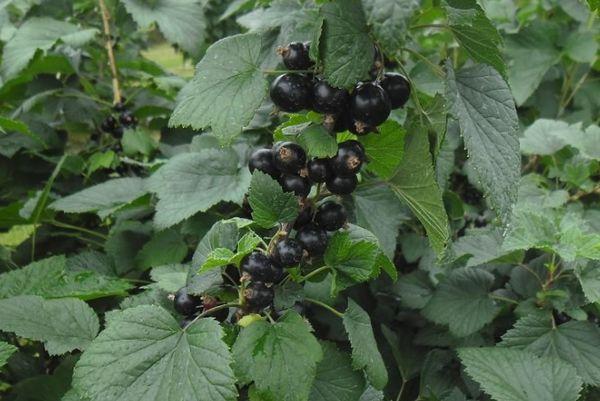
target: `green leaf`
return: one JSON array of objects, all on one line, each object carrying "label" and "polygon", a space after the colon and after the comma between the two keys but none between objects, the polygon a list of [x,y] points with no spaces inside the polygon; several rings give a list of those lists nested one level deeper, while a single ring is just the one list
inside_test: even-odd
[{"label": "green leaf", "polygon": [[44,259],[30,264],[20,269],[10,271],[0,275],[0,298],[6,298],[19,295],[37,295],[50,298],[76,297],[84,300],[88,300],[117,295],[124,295],[131,286],[127,281],[92,271],[88,265],[83,268],[77,266],[62,255]]},{"label": "green leaf", "polygon": [[203,44],[205,32],[207,24],[204,14],[203,6],[204,2],[200,0],[158,0],[150,2],[145,2],[141,0],[122,0],[127,11],[141,28],[147,29],[155,22],[167,40],[178,45],[183,49],[193,55],[197,56]]},{"label": "green leaf", "polygon": [[454,242],[453,247],[455,259],[458,259],[466,255],[470,255],[466,265],[467,267],[478,266],[486,263],[499,262],[510,262],[519,263],[521,254],[519,252],[513,260],[506,257],[512,253],[502,248],[503,237],[500,229],[493,227],[486,227],[484,228],[478,228],[468,229],[466,234]]},{"label": "green leaf", "polygon": [[323,357],[321,347],[311,332],[310,327],[297,312],[289,311],[274,324],[263,321],[255,322],[241,331],[232,349],[234,357],[234,369],[239,380],[243,383],[253,382],[260,392],[268,394],[276,400],[287,401],[303,401],[308,398],[317,369],[317,364]]},{"label": "green leaf", "polygon": [[557,152],[568,145],[578,150],[581,156],[590,159],[600,160],[600,127],[593,125],[589,126],[585,131],[580,123],[570,125],[564,121],[545,119],[539,119],[526,129],[521,140],[521,150],[524,154],[551,155]]},{"label": "green leaf", "polygon": [[534,92],[542,81],[545,74],[560,58],[560,53],[555,44],[559,42],[560,30],[552,24],[537,21],[514,35],[510,35],[505,38],[506,55],[509,60],[508,81],[512,90],[517,106],[521,106]]},{"label": "green leaf", "polygon": [[138,128],[136,129],[126,129],[121,140],[123,151],[126,155],[132,155],[141,154],[145,156],[150,156],[158,147],[158,143],[143,129]]},{"label": "green leaf", "polygon": [[373,63],[374,51],[374,46],[370,39],[365,17],[360,0],[335,0],[324,4],[321,9],[321,13],[324,19],[324,27],[321,39],[321,54],[324,67],[323,73],[326,80],[332,85],[349,89],[355,86],[357,82],[366,76]]},{"label": "green leaf", "polygon": [[566,363],[554,358],[540,358],[528,352],[499,348],[466,348],[458,350],[459,356],[466,368],[466,372],[481,385],[484,391],[497,401],[531,401],[535,400],[574,401],[578,399],[582,384],[581,380],[577,375],[575,369]]},{"label": "green leaf", "polygon": [[569,363],[574,366],[585,384],[598,386],[600,382],[600,331],[597,326],[589,322],[581,321],[571,321],[554,327],[552,317],[548,314],[532,314],[519,319],[511,330],[507,331],[503,336],[500,345],[513,348],[522,349],[540,356],[555,357]]},{"label": "green leaf", "polygon": [[194,78],[184,87],[179,95],[178,103],[170,119],[170,126],[189,126],[195,129],[200,129],[211,126],[214,134],[224,144],[229,144],[251,120],[262,102],[267,90],[267,82],[259,67],[261,63],[261,50],[264,45],[262,35],[252,33],[231,36],[214,43],[197,66]]},{"label": "green leaf", "polygon": [[567,39],[565,46],[565,53],[573,60],[580,63],[593,63],[599,48],[599,44],[595,39],[593,32],[590,31],[586,32],[572,32]]},{"label": "green leaf", "polygon": [[261,172],[256,169],[253,174],[248,195],[248,200],[251,207],[253,220],[259,225],[266,228],[270,228],[279,223],[285,223],[293,221],[298,216],[299,206],[298,201],[293,192],[284,192],[280,184],[268,175]]},{"label": "green leaf", "polygon": [[452,105],[452,113],[459,123],[466,148],[469,153],[470,161],[484,190],[503,222],[507,224],[513,206],[517,199],[518,182],[520,177],[521,162],[518,137],[518,118],[509,88],[498,72],[489,66],[477,65],[459,70],[455,73],[448,62],[447,94]]},{"label": "green leaf", "polygon": [[13,225],[8,232],[4,233],[0,233],[0,245],[9,248],[16,248],[32,236],[36,229],[36,225]]},{"label": "green leaf", "polygon": [[49,208],[67,213],[79,213],[96,212],[102,218],[106,217],[123,206],[146,194],[145,182],[143,179],[135,177],[126,177],[114,179],[89,187],[60,199],[50,204]]},{"label": "green leaf", "polygon": [[401,304],[408,308],[415,309],[422,309],[427,305],[431,298],[434,290],[427,273],[419,269],[408,274],[401,276],[394,287],[394,292],[400,299]]},{"label": "green leaf", "polygon": [[587,261],[587,263],[576,267],[575,272],[584,293],[588,301],[594,303],[600,302],[600,264],[596,261]]},{"label": "green leaf", "polygon": [[353,212],[356,224],[372,232],[377,238],[384,253],[389,257],[393,257],[396,248],[398,235],[400,226],[405,222],[410,220],[408,209],[401,204],[388,186],[364,186],[360,185],[352,194],[352,200]]},{"label": "green leaf", "polygon": [[388,380],[388,374],[384,363],[376,343],[369,315],[357,304],[352,299],[348,299],[348,306],[344,314],[343,323],[350,340],[352,348],[352,364],[355,369],[365,369],[367,377],[372,386],[380,390],[384,388]]},{"label": "green leaf", "polygon": [[226,344],[222,341],[223,331],[215,319],[201,319],[184,330],[180,328],[179,323],[165,310],[156,306],[139,306],[119,312],[112,316],[106,329],[96,338],[77,363],[74,373],[73,386],[78,392],[93,401],[126,401],[143,399],[147,401],[182,400],[213,401],[233,401],[237,399],[234,374],[230,367],[231,357]]},{"label": "green leaf", "polygon": [[229,265],[236,253],[226,248],[216,248],[210,252],[206,260],[200,268],[200,273],[214,268]]},{"label": "green leaf", "polygon": [[156,282],[158,287],[163,290],[172,293],[174,293],[186,285],[188,274],[190,269],[188,265],[178,264],[173,264],[171,265],[166,265],[153,268],[150,273],[151,279]]},{"label": "green leaf", "polygon": [[43,341],[46,349],[50,355],[60,355],[77,349],[81,350],[86,349],[99,331],[99,321],[94,311],[84,302],[78,299],[68,298],[63,299],[47,300],[37,296],[23,295],[0,300],[0,330],[7,332],[13,332],[19,336],[38,341]]},{"label": "green leaf", "polygon": [[412,211],[426,229],[432,247],[439,255],[443,252],[449,239],[449,231],[448,220],[442,199],[441,192],[437,184],[432,164],[432,158],[430,153],[427,132],[423,129],[415,129],[406,139],[404,157],[396,173],[389,181],[390,187],[397,196],[409,206]]},{"label": "green leaf", "polygon": [[6,363],[12,354],[14,354],[18,349],[14,346],[3,341],[0,341],[0,368],[2,368]]},{"label": "green leaf", "polygon": [[315,378],[308,401],[358,401],[362,394],[365,386],[365,381],[363,376],[360,372],[353,370],[350,356],[346,353],[339,350],[334,343],[328,342],[321,342],[324,356],[322,361],[317,366],[317,370]]},{"label": "green leaf", "polygon": [[336,156],[338,147],[335,137],[328,133],[326,129],[321,124],[311,124],[300,132],[296,139],[299,145],[303,147],[309,156],[321,158]]},{"label": "green leaf", "polygon": [[40,144],[40,145],[45,146],[44,140],[37,134],[31,131],[27,124],[21,121],[15,120],[0,116],[0,133],[13,132],[18,132],[31,138]]},{"label": "green leaf", "polygon": [[56,43],[60,42],[73,47],[79,47],[92,40],[98,31],[95,29],[90,29],[80,30],[78,26],[62,21],[60,21],[45,17],[34,17],[26,19],[13,36],[6,44],[3,50],[2,64],[0,66],[0,75],[6,80],[14,77],[30,63],[38,49],[45,53],[53,47]]},{"label": "green leaf", "polygon": [[367,168],[384,180],[392,177],[398,168],[403,157],[404,151],[404,139],[406,132],[402,126],[393,120],[388,120],[378,127],[379,131],[378,135],[368,135],[359,137],[359,141],[364,145],[368,161]]},{"label": "green leaf", "polygon": [[172,158],[162,167],[150,177],[148,184],[149,189],[156,193],[159,199],[154,220],[155,225],[159,228],[166,228],[176,224],[198,212],[205,211],[214,205],[222,201],[241,202],[250,182],[250,175],[247,167],[239,167],[239,158],[233,149],[205,149],[199,152],[181,154]]},{"label": "green leaf", "polygon": [[104,152],[97,152],[91,155],[88,160],[87,170],[87,174],[90,175],[95,172],[102,169],[106,169],[115,167],[119,161],[118,157],[114,151],[110,150]]},{"label": "green leaf", "polygon": [[168,229],[157,233],[145,244],[136,257],[139,266],[144,269],[163,265],[182,262],[188,254],[188,248],[183,237],[178,231],[172,229]]},{"label": "green leaf", "polygon": [[422,312],[426,318],[436,323],[449,326],[450,332],[459,337],[465,337],[478,331],[493,320],[500,309],[489,295],[494,281],[494,276],[485,270],[474,268],[462,268],[451,271],[440,283],[434,292],[432,297],[425,307]]},{"label": "green leaf", "polygon": [[352,240],[348,232],[336,232],[330,240],[324,256],[325,263],[334,271],[336,292],[353,284],[366,281],[372,277],[379,252],[378,244],[367,240]]},{"label": "green leaf", "polygon": [[450,29],[459,43],[475,61],[487,64],[495,69],[503,76],[506,77],[506,66],[499,49],[502,43],[502,38],[492,23],[486,16],[484,11],[475,0],[445,0],[442,4],[446,10]]},{"label": "green leaf", "polygon": [[362,0],[362,4],[366,15],[367,21],[370,26],[377,41],[383,48],[384,52],[389,54],[393,54],[397,53],[405,42],[410,20],[413,15],[420,7],[420,0]]}]

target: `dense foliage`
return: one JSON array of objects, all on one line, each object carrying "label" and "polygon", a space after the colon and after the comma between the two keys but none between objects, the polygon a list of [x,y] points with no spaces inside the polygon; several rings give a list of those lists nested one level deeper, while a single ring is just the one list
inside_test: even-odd
[{"label": "dense foliage", "polygon": [[0,399],[18,401],[470,401],[598,401],[600,397],[600,27],[596,0],[0,0]]}]

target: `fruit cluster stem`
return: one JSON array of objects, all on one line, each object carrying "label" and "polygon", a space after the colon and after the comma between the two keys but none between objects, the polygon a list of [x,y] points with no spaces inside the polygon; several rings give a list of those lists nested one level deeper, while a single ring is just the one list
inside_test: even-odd
[{"label": "fruit cluster stem", "polygon": [[107,52],[112,77],[113,99],[114,105],[122,100],[120,86],[118,77],[118,73],[113,50],[113,45],[114,45],[111,32],[110,25],[111,16],[104,0],[99,0],[105,38],[105,45]]}]

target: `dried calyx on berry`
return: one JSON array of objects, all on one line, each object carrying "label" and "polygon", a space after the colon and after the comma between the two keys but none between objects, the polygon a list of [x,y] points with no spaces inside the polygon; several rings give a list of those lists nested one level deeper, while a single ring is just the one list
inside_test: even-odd
[{"label": "dried calyx on berry", "polygon": [[347,220],[347,214],[343,205],[332,201],[327,201],[320,205],[315,216],[315,221],[319,227],[321,227],[328,231],[335,231],[343,227]]},{"label": "dried calyx on berry", "polygon": [[356,174],[359,172],[362,165],[365,160],[365,154],[363,145],[359,142],[354,140],[349,140],[338,145],[338,151],[335,157],[332,158],[330,163],[334,174],[339,177],[348,177]]},{"label": "dried calyx on berry", "polygon": [[310,42],[293,42],[284,47],[279,47],[276,52],[281,56],[284,64],[289,70],[309,70],[314,64],[309,56],[310,48]]},{"label": "dried calyx on berry", "polygon": [[350,106],[351,116],[354,121],[356,130],[360,130],[356,123],[361,123],[367,126],[375,127],[386,121],[391,111],[391,105],[389,97],[383,88],[375,82],[364,82],[357,85],[352,95]]},{"label": "dried calyx on berry", "polygon": [[191,316],[196,313],[201,311],[202,303],[201,297],[189,293],[187,288],[184,287],[177,291],[174,297],[174,309],[180,314],[186,316]]},{"label": "dried calyx on berry", "polygon": [[270,89],[270,98],[277,107],[283,111],[290,112],[297,112],[311,107],[313,98],[312,93],[312,80],[308,76],[300,74],[289,73],[278,76],[272,83]]},{"label": "dried calyx on berry", "polygon": [[283,273],[282,268],[274,263],[272,259],[265,254],[259,251],[254,251],[242,259],[240,266],[242,273],[242,280],[260,281],[270,283],[275,283],[280,280]]},{"label": "dried calyx on berry", "polygon": [[273,148],[273,152],[274,164],[279,171],[286,173],[297,174],[305,166],[307,158],[304,149],[298,144],[291,142],[277,142]]},{"label": "dried calyx on berry", "polygon": [[381,87],[385,90],[390,100],[392,108],[395,109],[403,107],[409,99],[411,91],[410,85],[407,79],[402,75],[398,73],[389,73],[384,73],[384,76],[380,83]]},{"label": "dried calyx on berry", "polygon": [[248,286],[243,290],[244,299],[248,306],[252,308],[262,309],[267,307],[271,305],[273,301],[274,297],[274,292],[273,288],[268,286],[264,283],[259,281],[255,281],[248,284]]}]

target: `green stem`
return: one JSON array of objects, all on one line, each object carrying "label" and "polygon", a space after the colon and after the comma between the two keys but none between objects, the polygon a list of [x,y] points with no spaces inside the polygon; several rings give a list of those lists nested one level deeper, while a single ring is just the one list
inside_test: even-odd
[{"label": "green stem", "polygon": [[417,51],[414,50],[409,48],[402,48],[402,51],[405,51],[412,54],[413,55],[426,63],[432,70],[435,74],[444,79],[445,75],[445,74],[442,68],[439,66],[435,64],[425,56]]},{"label": "green stem", "polygon": [[490,298],[502,301],[509,303],[518,305],[520,303],[516,301],[509,298],[504,297],[496,295],[490,294]]},{"label": "green stem", "polygon": [[420,24],[418,25],[414,25],[409,27],[410,30],[425,29],[429,28],[446,29],[450,29],[450,27],[448,25],[444,24]]},{"label": "green stem", "polygon": [[238,307],[241,305],[238,303],[227,303],[225,304],[219,305],[201,313],[190,322],[189,324],[184,327],[184,331],[193,324],[200,319],[207,316],[224,309],[232,307]]},{"label": "green stem", "polygon": [[288,70],[270,70],[266,69],[268,70],[263,70],[261,71],[265,74],[272,75],[278,74],[293,73],[314,73],[314,71],[310,70],[296,70],[292,71]]},{"label": "green stem", "polygon": [[55,220],[46,220],[48,221],[43,221],[43,222],[62,228],[69,229],[77,231],[100,238],[104,240],[106,240],[109,238],[105,235],[88,229],[82,227],[76,226],[66,223]]},{"label": "green stem", "polygon": [[345,317],[343,313],[324,303],[315,299],[309,298],[305,298],[305,301],[309,302],[322,307],[326,309],[332,313],[340,318],[341,318]]},{"label": "green stem", "polygon": [[309,272],[308,274],[301,278],[300,282],[302,282],[306,281],[315,276],[325,271],[330,269],[330,267],[326,265]]}]

